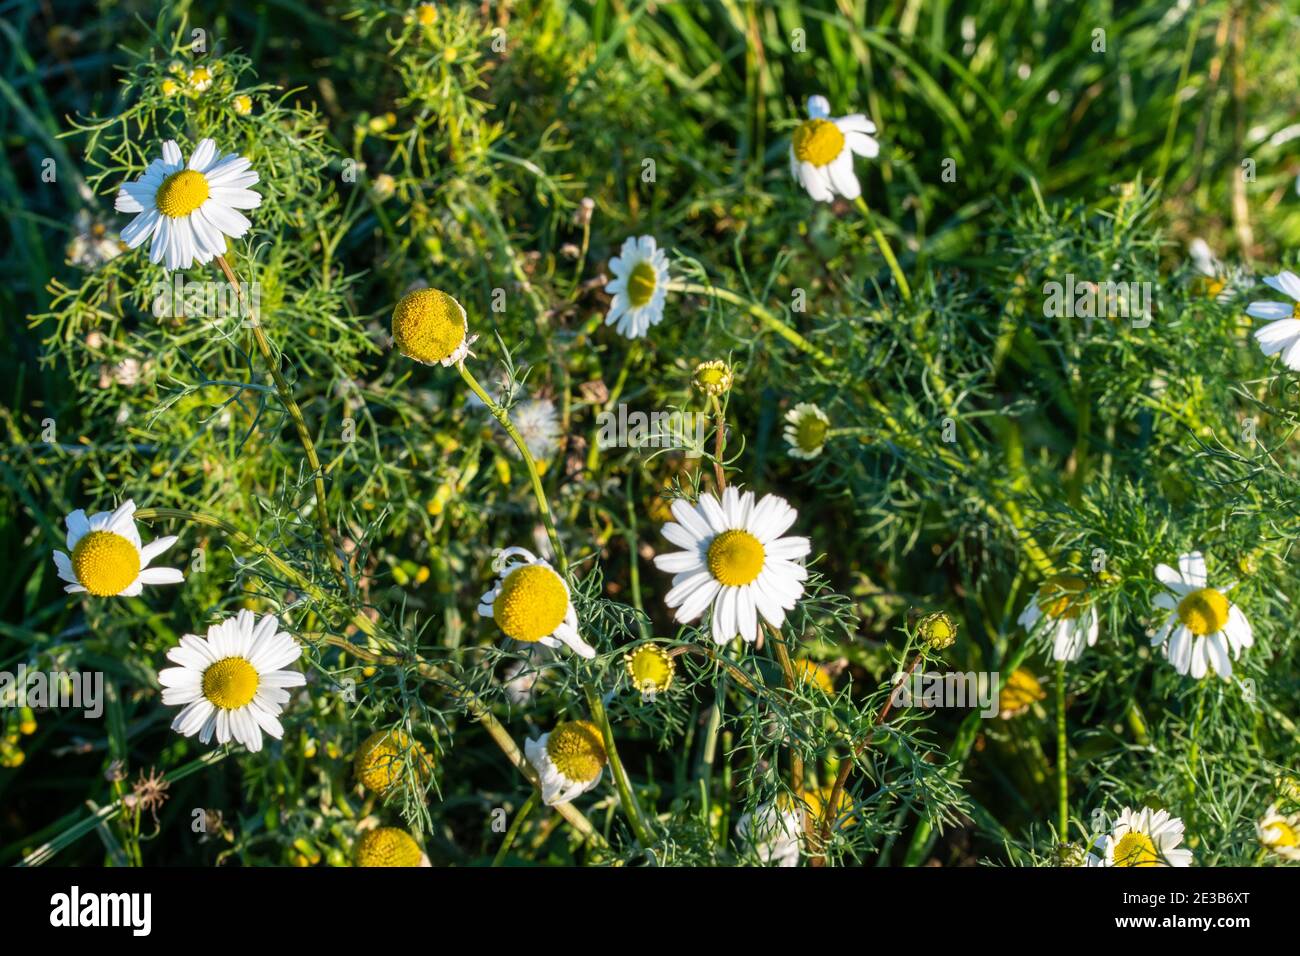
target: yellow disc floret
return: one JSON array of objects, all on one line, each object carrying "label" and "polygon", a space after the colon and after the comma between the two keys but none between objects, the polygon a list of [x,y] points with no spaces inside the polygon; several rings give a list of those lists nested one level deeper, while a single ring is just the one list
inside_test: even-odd
[{"label": "yellow disc floret", "polygon": [[[804,802],[808,810],[808,814],[811,820],[816,821],[825,813],[825,809],[834,789],[833,785],[828,784],[818,789],[806,791],[804,795]],[[841,788],[835,807],[835,819],[837,828],[846,828],[854,826],[857,822],[855,817],[850,816],[845,819],[841,819],[852,806],[852,801],[847,791]]]},{"label": "yellow disc floret", "polygon": [[1023,668],[1016,668],[1009,677],[1006,684],[999,690],[999,714],[1004,720],[1023,714],[1037,701],[1044,699],[1045,693],[1036,677],[1029,671]]},{"label": "yellow disc floret", "polygon": [[918,636],[924,645],[931,651],[941,651],[955,644],[957,633],[957,625],[946,612],[938,611],[927,615],[921,619],[917,627]]},{"label": "yellow disc floret", "polygon": [[839,155],[845,146],[845,139],[843,134],[835,123],[819,118],[809,120],[801,124],[795,131],[793,137],[793,150],[796,158],[801,162],[807,162],[817,167],[827,166]]},{"label": "yellow disc floret", "polygon": [[164,215],[174,219],[190,215],[210,197],[210,189],[207,179],[202,173],[187,169],[171,174],[158,189],[155,196],[155,203],[159,211]]},{"label": "yellow disc floret", "polygon": [[720,360],[713,360],[699,364],[693,372],[693,383],[697,389],[709,395],[718,396],[727,392],[733,384],[734,376],[732,371],[726,363]]},{"label": "yellow disc floret", "polygon": [[418,867],[422,861],[422,851],[414,839],[406,831],[392,827],[380,827],[366,832],[358,839],[355,849],[355,861],[357,867]]},{"label": "yellow disc floret", "polygon": [[511,571],[502,583],[493,604],[493,617],[499,628],[510,638],[530,643],[552,635],[565,619],[570,604],[566,587],[555,571],[543,564],[532,564],[519,567]]},{"label": "yellow disc floret", "polygon": [[712,576],[723,585],[737,587],[746,585],[756,580],[763,568],[765,559],[765,549],[755,536],[744,530],[728,530],[716,536],[708,547],[707,564]]},{"label": "yellow disc floret", "polygon": [[259,685],[259,674],[249,661],[241,657],[226,657],[208,666],[203,673],[202,688],[204,696],[218,709],[233,710],[246,706],[253,700]]},{"label": "yellow disc floret", "polygon": [[1182,623],[1196,635],[1210,635],[1222,630],[1228,619],[1230,605],[1226,597],[1216,589],[1204,588],[1190,593],[1183,598],[1177,609],[1177,614]]},{"label": "yellow disc floret", "polygon": [[667,690],[672,682],[675,670],[675,664],[671,656],[660,646],[653,644],[644,644],[624,656],[625,666],[635,689],[643,693],[661,693]]},{"label": "yellow disc floret", "polygon": [[453,297],[439,290],[426,288],[410,292],[397,303],[392,316],[392,332],[396,345],[403,355],[426,364],[444,363],[456,356],[465,344],[467,328],[465,313],[459,302]]},{"label": "yellow disc floret", "polygon": [[795,431],[795,441],[801,451],[812,452],[821,449],[825,443],[829,427],[829,423],[814,411],[807,411],[798,420]]},{"label": "yellow disc floret", "polygon": [[1075,619],[1082,613],[1086,604],[1083,595],[1087,588],[1087,582],[1081,577],[1063,574],[1055,576],[1048,580],[1039,594],[1038,602],[1040,610],[1046,615],[1055,619]]},{"label": "yellow disc floret", "polygon": [[1130,831],[1119,840],[1114,849],[1114,865],[1118,867],[1157,867],[1162,865],[1162,861],[1154,843],[1148,835],[1135,831]]},{"label": "yellow disc floret", "polygon": [[401,730],[386,730],[374,733],[361,744],[354,759],[354,773],[360,783],[367,789],[382,796],[406,778],[408,766],[412,768],[422,784],[432,772],[432,761],[424,747]]},{"label": "yellow disc floret", "polygon": [[586,783],[595,779],[601,772],[607,759],[600,729],[590,721],[566,721],[556,725],[547,738],[546,751],[551,761],[563,776],[576,783]]},{"label": "yellow disc floret", "polygon": [[792,668],[795,680],[816,686],[829,696],[834,692],[832,679],[825,669],[816,662],[805,658],[800,658],[792,662]]},{"label": "yellow disc floret", "polygon": [[71,556],[71,562],[78,581],[91,594],[98,597],[113,596],[119,594],[135,581],[140,571],[140,553],[133,543],[124,537],[111,531],[89,531],[78,541]]},{"label": "yellow disc floret", "polygon": [[658,279],[657,273],[652,263],[643,259],[634,266],[627,280],[627,294],[631,305],[635,308],[643,307],[650,302],[654,295]]}]

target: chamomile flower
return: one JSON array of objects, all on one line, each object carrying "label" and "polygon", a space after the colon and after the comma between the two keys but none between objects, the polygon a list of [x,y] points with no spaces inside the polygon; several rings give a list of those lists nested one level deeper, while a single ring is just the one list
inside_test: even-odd
[{"label": "chamomile flower", "polygon": [[1220,303],[1230,302],[1242,289],[1247,281],[1246,275],[1241,269],[1227,266],[1217,258],[1203,238],[1193,238],[1188,251],[1197,274],[1193,284],[1193,290],[1207,298],[1211,298]]},{"label": "chamomile flower", "polygon": [[448,367],[462,362],[469,353],[469,346],[473,340],[468,337],[467,315],[465,310],[454,297],[438,289],[422,288],[407,293],[395,306],[392,317],[392,333],[395,344],[403,355],[423,364]]},{"label": "chamomile flower", "polygon": [[1063,574],[1048,579],[1018,617],[1018,623],[1030,633],[1037,631],[1051,639],[1052,659],[1059,661],[1074,661],[1079,659],[1085,647],[1095,645],[1099,631],[1099,618],[1097,610],[1087,594],[1087,582],[1078,576]]},{"label": "chamomile flower", "polygon": [[430,867],[430,862],[416,841],[406,831],[392,827],[377,827],[363,833],[357,840],[354,850],[355,865],[359,867]]},{"label": "chamomile flower", "polygon": [[818,662],[807,658],[798,658],[792,662],[792,671],[796,682],[810,686],[815,686],[828,696],[834,696],[834,685],[830,672]]},{"label": "chamomile flower", "polygon": [[1231,678],[1232,668],[1231,660],[1239,657],[1242,649],[1253,645],[1253,630],[1241,610],[1227,598],[1226,594],[1234,585],[1219,589],[1208,587],[1205,557],[1199,551],[1180,555],[1177,570],[1163,564],[1156,566],[1155,577],[1169,590],[1156,596],[1154,605],[1171,613],[1151,640],[1152,646],[1163,645],[1164,655],[1180,674],[1202,678],[1211,667],[1225,680]]},{"label": "chamomile flower", "polygon": [[1192,861],[1191,850],[1177,848],[1184,835],[1184,825],[1181,819],[1171,816],[1168,811],[1145,808],[1140,811],[1124,808],[1110,833],[1102,834],[1094,844],[1085,862],[1088,867],[1188,867]]},{"label": "chamomile flower", "polygon": [[186,634],[166,657],[179,666],[159,671],[158,679],[163,688],[163,704],[184,706],[170,726],[187,738],[197,733],[201,742],[207,745],[215,735],[221,745],[233,739],[255,753],[262,749],[262,732],[280,740],[284,731],[277,717],[291,697],[287,688],[303,686],[306,678],[301,672],[283,669],[301,657],[301,648],[289,634],[279,630],[278,618],[270,613],[258,620],[251,611],[241,610],[237,615],[209,627],[206,638]]},{"label": "chamomile flower", "polygon": [[781,867],[797,867],[800,855],[800,838],[804,821],[803,814],[789,795],[782,793],[777,800],[760,804],[753,812],[742,815],[736,826],[737,835],[745,846],[765,864]]},{"label": "chamomile flower", "polygon": [[647,643],[640,645],[624,655],[625,669],[635,689],[647,698],[667,691],[671,685],[675,674],[675,661],[660,645]]},{"label": "chamomile flower", "polygon": [[615,278],[605,286],[605,291],[613,296],[606,318],[606,325],[616,325],[617,332],[631,339],[643,337],[651,327],[662,321],[669,279],[669,267],[666,253],[658,248],[653,235],[626,238],[619,255],[609,260],[609,267]]},{"label": "chamomile flower", "polygon": [[760,615],[778,630],[803,593],[807,570],[799,562],[808,555],[812,547],[807,537],[782,537],[797,518],[797,511],[782,498],[769,494],[756,502],[753,492],[739,493],[733,486],[724,490],[721,502],[711,493],[703,493],[695,506],[680,498],[671,505],[676,522],[667,523],[661,532],[671,543],[684,550],[655,556],[654,563],[660,570],[674,574],[665,602],[680,623],[692,622],[712,607],[712,637],[717,644],[727,644],[738,635],[751,644],[758,637]]},{"label": "chamomile flower", "polygon": [[1300,813],[1285,816],[1279,813],[1277,805],[1269,806],[1264,816],[1256,824],[1256,834],[1261,845],[1284,859],[1294,862],[1300,861]]},{"label": "chamomile flower", "polygon": [[422,744],[400,730],[383,730],[372,734],[361,744],[354,758],[354,775],[364,788],[383,797],[407,779],[409,773],[422,784],[432,773],[432,761]]},{"label": "chamomile flower", "polygon": [[1292,370],[1300,370],[1300,277],[1289,271],[1284,271],[1275,276],[1264,277],[1263,282],[1271,288],[1293,299],[1293,303],[1270,301],[1254,301],[1247,306],[1247,314],[1258,319],[1270,320],[1268,324],[1255,331],[1254,335],[1264,355],[1271,356],[1280,353],[1283,365]]},{"label": "chamomile flower", "polygon": [[719,360],[710,360],[697,365],[693,373],[692,380],[695,387],[709,396],[718,397],[729,391],[734,383],[734,372],[726,362]]},{"label": "chamomile flower", "polygon": [[525,743],[525,755],[539,775],[543,802],[549,806],[571,801],[599,784],[607,758],[601,732],[595,724],[588,721],[565,721],[559,723],[549,732],[536,739],[528,739]]},{"label": "chamomile flower", "polygon": [[259,181],[259,174],[249,169],[250,161],[234,153],[221,155],[212,139],[201,140],[186,166],[180,148],[173,139],[163,143],[162,158],[152,161],[140,178],[121,187],[114,204],[117,211],[137,215],[121,232],[121,239],[132,250],[151,239],[150,261],[163,264],[169,270],[189,268],[196,261],[204,265],[226,251],[226,237],[240,238],[252,225],[239,210],[259,207],[263,197],[249,188]]},{"label": "chamomile flower", "polygon": [[110,237],[106,226],[93,218],[88,210],[78,211],[76,219],[77,233],[65,249],[68,260],[72,265],[88,270],[92,270],[114,258],[122,252],[124,247],[118,239]]},{"label": "chamomile flower", "polygon": [[795,458],[810,460],[817,457],[821,454],[826,442],[830,425],[829,418],[821,408],[815,404],[804,402],[796,405],[785,414],[784,440],[789,447],[789,454]]},{"label": "chamomile flower", "polygon": [[482,596],[477,612],[484,617],[491,617],[505,636],[526,643],[539,643],[555,649],[564,644],[583,658],[595,658],[595,650],[580,638],[576,613],[572,605],[568,585],[549,563],[523,548],[513,547],[500,551],[492,565],[498,576],[493,588]]},{"label": "chamomile flower", "polygon": [[879,144],[872,136],[876,131],[875,124],[861,113],[831,119],[828,99],[820,95],[809,97],[807,104],[808,119],[795,129],[791,142],[790,155],[791,174],[815,201],[829,202],[838,194],[850,200],[857,199],[862,192],[853,167],[854,154],[873,159],[879,154]]},{"label": "chamomile flower", "polygon": [[80,508],[66,517],[66,545],[72,555],[56,550],[54,556],[58,577],[66,583],[64,590],[68,593],[85,592],[97,597],[123,596],[130,597],[140,594],[144,585],[181,583],[184,579],[182,572],[174,568],[150,568],[148,564],[178,541],[177,536],[165,536],[143,546],[134,520],[135,508],[133,500],[128,500],[112,512],[100,512],[88,517]]},{"label": "chamomile flower", "polygon": [[1035,703],[1044,699],[1046,694],[1038,680],[1033,673],[1024,668],[1016,668],[999,690],[999,717],[1005,721],[1026,714]]}]

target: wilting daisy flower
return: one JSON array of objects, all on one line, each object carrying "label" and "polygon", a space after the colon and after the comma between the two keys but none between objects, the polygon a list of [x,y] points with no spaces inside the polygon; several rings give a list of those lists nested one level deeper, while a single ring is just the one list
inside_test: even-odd
[{"label": "wilting daisy flower", "polygon": [[392,827],[378,827],[364,833],[358,838],[354,850],[355,865],[359,867],[430,867],[430,862],[414,839],[406,831]]},{"label": "wilting daisy flower", "polygon": [[759,613],[773,627],[779,629],[803,592],[808,570],[797,562],[806,557],[812,548],[807,537],[781,537],[797,518],[797,512],[783,498],[768,494],[756,503],[753,492],[738,493],[734,487],[727,487],[721,500],[706,492],[694,506],[680,498],[671,505],[676,522],[665,524],[662,533],[671,543],[686,550],[655,556],[654,563],[660,570],[673,574],[673,587],[665,597],[666,606],[676,609],[675,619],[684,624],[695,620],[712,606],[712,636],[717,644],[726,644],[739,635],[748,643],[757,640]]},{"label": "wilting daisy flower", "polygon": [[168,270],[189,268],[195,261],[205,264],[226,251],[226,237],[239,238],[247,232],[252,223],[237,210],[257,208],[263,197],[249,188],[260,180],[257,173],[249,169],[250,161],[234,153],[222,155],[211,138],[201,140],[186,167],[178,144],[170,139],[163,144],[162,159],[152,161],[140,178],[121,187],[114,204],[117,211],[137,215],[122,231],[121,238],[132,249],[151,239],[150,261],[164,264]]},{"label": "wilting daisy flower", "polygon": [[777,800],[761,804],[751,813],[744,814],[737,822],[736,833],[744,845],[748,848],[765,864],[791,868],[798,864],[800,853],[800,838],[803,827],[803,815],[788,794],[780,794]]},{"label": "wilting daisy flower", "polygon": [[785,414],[784,438],[789,448],[789,453],[792,457],[809,460],[818,457],[824,448],[830,425],[829,419],[822,409],[814,403],[798,403]]},{"label": "wilting daisy flower", "polygon": [[1145,808],[1140,811],[1125,808],[1110,832],[1098,838],[1087,858],[1086,866],[1093,867],[1188,867],[1192,861],[1191,850],[1177,848],[1184,836],[1184,825],[1181,819],[1171,816],[1167,811]]},{"label": "wilting daisy flower", "polygon": [[1152,646],[1163,645],[1165,656],[1180,674],[1202,678],[1211,665],[1224,680],[1230,678],[1232,671],[1231,659],[1238,658],[1242,649],[1253,645],[1253,630],[1241,610],[1224,595],[1235,585],[1220,589],[1208,587],[1204,555],[1198,551],[1180,556],[1178,571],[1162,563],[1155,568],[1155,576],[1171,593],[1160,593],[1154,600],[1155,606],[1172,612],[1151,640]]},{"label": "wilting daisy flower", "polygon": [[354,774],[365,789],[382,796],[406,780],[409,772],[421,783],[427,780],[433,769],[432,761],[422,744],[400,730],[382,730],[371,735],[361,744],[354,758]]},{"label": "wilting daisy flower", "polygon": [[1268,808],[1264,817],[1256,823],[1257,838],[1262,846],[1289,861],[1300,861],[1300,813],[1284,816],[1279,813],[1277,808],[1274,804]]},{"label": "wilting daisy flower", "polygon": [[619,255],[609,260],[609,267],[615,278],[606,285],[605,291],[613,296],[606,319],[606,325],[615,325],[619,333],[631,339],[643,337],[650,327],[662,321],[669,276],[669,267],[666,253],[657,247],[653,235],[626,238]]},{"label": "wilting daisy flower", "polygon": [[559,723],[549,732],[536,739],[528,739],[525,743],[525,756],[539,774],[543,802],[549,806],[570,801],[594,788],[600,782],[607,757],[601,733],[596,725],[588,721],[567,721]]},{"label": "wilting daisy flower", "polygon": [[253,753],[262,750],[262,731],[279,740],[284,733],[277,716],[291,697],[287,688],[305,685],[305,677],[301,672],[283,669],[301,657],[301,648],[288,633],[280,631],[276,616],[268,614],[257,620],[251,611],[242,610],[236,615],[208,628],[207,639],[187,634],[167,654],[167,658],[180,666],[159,671],[158,679],[163,688],[163,704],[184,706],[170,726],[187,738],[196,734],[205,745],[215,736],[220,745],[235,739]]},{"label": "wilting daisy flower", "polygon": [[[538,461],[545,461],[553,457],[559,447],[562,435],[560,419],[554,402],[545,398],[524,400],[510,409],[510,418],[522,438],[531,456]],[[512,442],[508,447],[517,455],[517,450]]]},{"label": "wilting daisy flower", "polygon": [[1021,613],[1017,622],[1030,633],[1040,630],[1052,640],[1052,659],[1059,661],[1075,661],[1080,657],[1085,646],[1095,646],[1099,631],[1099,617],[1095,607],[1087,596],[1087,584],[1085,580],[1073,575],[1057,575],[1047,581]]},{"label": "wilting daisy flower", "polygon": [[1263,278],[1263,283],[1297,301],[1290,303],[1267,301],[1256,301],[1249,304],[1246,310],[1249,315],[1257,319],[1273,320],[1253,333],[1265,356],[1281,353],[1282,363],[1289,369],[1300,370],[1300,277],[1289,271],[1284,271],[1277,275]]},{"label": "wilting daisy flower", "polygon": [[469,354],[469,346],[472,341],[467,335],[467,313],[455,298],[443,291],[431,288],[421,288],[407,293],[395,306],[392,317],[392,333],[395,344],[403,355],[423,364],[449,366],[459,363]]},{"label": "wilting daisy flower", "polygon": [[548,563],[520,546],[501,550],[492,566],[498,574],[494,587],[482,596],[478,609],[479,615],[493,618],[500,630],[508,637],[526,643],[538,643],[554,648],[565,645],[584,658],[595,658],[595,650],[581,639],[567,583]]},{"label": "wilting daisy flower", "polygon": [[852,114],[836,119],[830,117],[829,101],[822,95],[809,97],[807,104],[808,119],[795,129],[791,142],[790,163],[792,175],[815,201],[830,202],[837,193],[851,200],[858,198],[861,192],[853,167],[853,155],[874,158],[879,154],[879,145],[872,135],[876,130],[875,124],[862,114]]},{"label": "wilting daisy flower", "polygon": [[178,541],[176,536],[164,536],[143,547],[134,519],[135,507],[133,500],[128,500],[114,511],[96,513],[88,518],[81,508],[68,515],[65,521],[67,530],[66,543],[71,555],[55,550],[54,558],[59,578],[66,582],[65,593],[86,592],[97,597],[140,595],[144,585],[179,583],[185,579],[180,570],[172,568],[149,568],[148,564]]}]

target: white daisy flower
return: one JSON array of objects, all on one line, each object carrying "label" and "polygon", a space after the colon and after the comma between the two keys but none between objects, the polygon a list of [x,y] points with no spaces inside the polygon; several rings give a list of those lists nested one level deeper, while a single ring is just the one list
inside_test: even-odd
[{"label": "white daisy flower", "polygon": [[1280,353],[1283,364],[1291,370],[1300,370],[1300,277],[1289,271],[1284,271],[1275,276],[1264,277],[1263,282],[1273,289],[1286,295],[1296,301],[1292,303],[1269,301],[1256,301],[1249,304],[1246,310],[1248,315],[1260,319],[1271,320],[1268,324],[1255,331],[1254,335],[1264,355],[1269,356]]},{"label": "white daisy flower", "polygon": [[144,585],[181,583],[184,579],[182,572],[174,568],[150,568],[148,564],[178,541],[177,536],[165,536],[143,546],[134,520],[135,508],[133,500],[128,500],[114,511],[97,513],[89,517],[79,508],[64,519],[67,531],[66,545],[71,555],[55,550],[54,558],[59,578],[65,582],[65,593],[86,592],[97,597],[122,596],[132,597],[141,594]]},{"label": "white daisy flower", "polygon": [[1172,612],[1151,640],[1152,646],[1163,645],[1164,655],[1180,674],[1202,678],[1211,667],[1225,680],[1232,676],[1231,659],[1238,658],[1242,649],[1253,645],[1253,631],[1242,611],[1225,596],[1235,583],[1220,590],[1207,585],[1206,561],[1201,551],[1180,555],[1178,571],[1162,563],[1155,568],[1155,576],[1169,591],[1156,595],[1155,606]]},{"label": "white daisy flower", "polygon": [[595,658],[595,650],[580,638],[576,613],[571,602],[568,585],[549,563],[523,548],[513,547],[500,551],[492,565],[498,576],[495,585],[480,598],[478,613],[484,617],[491,617],[506,636],[525,643],[540,643],[553,649],[566,645],[583,658]]},{"label": "white daisy flower", "polygon": [[745,814],[737,821],[736,830],[737,836],[763,863],[780,867],[796,867],[800,857],[800,838],[803,826],[803,815],[791,805],[789,809],[781,809],[778,804],[784,802],[792,805],[793,801],[777,801],[760,804],[754,812]]},{"label": "white daisy flower", "polygon": [[186,167],[178,143],[169,139],[162,146],[162,159],[152,161],[140,178],[121,187],[114,204],[117,211],[137,215],[121,232],[122,241],[132,249],[151,239],[150,260],[154,263],[162,262],[167,270],[187,269],[196,261],[203,265],[226,252],[226,237],[240,238],[252,225],[238,210],[259,207],[262,196],[248,188],[260,180],[257,173],[249,169],[250,161],[236,154],[220,154],[212,138],[200,141]]},{"label": "white daisy flower", "polygon": [[789,447],[789,454],[793,457],[808,460],[814,459],[821,454],[828,436],[830,422],[828,417],[822,409],[814,403],[798,403],[785,414],[784,439]]},{"label": "white daisy flower", "polygon": [[525,756],[539,774],[543,802],[549,806],[569,802],[599,785],[607,759],[601,732],[595,724],[588,721],[565,721],[557,724],[553,730],[537,739],[525,740]]},{"label": "white daisy flower", "polygon": [[162,700],[165,705],[184,705],[170,727],[188,738],[197,734],[205,745],[215,736],[220,745],[235,739],[253,753],[262,750],[262,731],[279,740],[284,731],[277,716],[291,697],[286,688],[302,686],[307,682],[302,672],[282,669],[300,658],[301,648],[288,633],[280,631],[276,616],[268,614],[257,620],[252,612],[243,609],[237,615],[209,627],[206,639],[187,633],[166,657],[179,666],[159,671],[158,680],[164,689]]},{"label": "white daisy flower", "polygon": [[1087,596],[1087,582],[1078,576],[1061,574],[1054,576],[1043,585],[1018,618],[1018,623],[1030,633],[1037,631],[1050,638],[1052,645],[1052,658],[1057,661],[1077,661],[1085,648],[1095,645],[1099,632],[1099,616],[1096,608]]},{"label": "white daisy flower", "polygon": [[676,610],[675,619],[683,624],[695,620],[712,606],[712,636],[717,644],[727,644],[739,634],[746,642],[755,642],[759,632],[758,614],[778,630],[803,593],[807,570],[799,563],[812,550],[808,537],[781,537],[797,518],[797,512],[783,498],[768,494],[756,503],[753,492],[738,493],[734,487],[727,487],[720,503],[714,495],[705,492],[694,506],[680,498],[673,503],[672,512],[677,521],[667,523],[661,531],[671,543],[686,550],[656,556],[653,563],[661,570],[675,575],[664,603]]},{"label": "white daisy flower", "polygon": [[1220,303],[1228,303],[1244,288],[1248,281],[1247,274],[1240,268],[1227,266],[1216,257],[1205,240],[1199,237],[1193,239],[1189,247],[1189,253],[1194,267],[1198,274],[1193,286],[1197,292]]},{"label": "white daisy flower", "polygon": [[1285,816],[1279,813],[1277,806],[1273,805],[1268,808],[1264,817],[1256,823],[1257,838],[1262,846],[1289,861],[1300,862],[1300,813]]},{"label": "white daisy flower", "polygon": [[615,325],[619,333],[631,339],[643,337],[651,327],[662,321],[669,278],[669,267],[666,253],[657,247],[655,237],[646,235],[625,240],[619,255],[609,260],[609,267],[615,278],[606,285],[605,291],[613,296],[606,319],[606,325]]},{"label": "white daisy flower", "polygon": [[1099,836],[1087,858],[1086,866],[1093,867],[1188,867],[1192,861],[1191,850],[1177,848],[1184,835],[1184,825],[1181,819],[1171,816],[1167,811],[1145,808],[1137,812],[1125,807],[1111,832]]},{"label": "white daisy flower", "polygon": [[863,114],[854,114],[831,119],[829,102],[823,95],[809,97],[807,104],[808,119],[796,128],[792,137],[790,152],[790,172],[815,201],[829,202],[838,194],[850,200],[857,199],[862,192],[853,167],[854,154],[873,159],[879,154],[879,144],[872,136],[876,131],[876,125]]}]

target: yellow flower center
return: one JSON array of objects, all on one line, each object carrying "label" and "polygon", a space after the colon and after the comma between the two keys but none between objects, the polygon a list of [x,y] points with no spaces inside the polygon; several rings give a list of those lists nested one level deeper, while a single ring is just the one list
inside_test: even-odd
[{"label": "yellow flower center", "polygon": [[807,120],[796,129],[793,136],[793,148],[796,158],[801,162],[807,162],[818,167],[826,166],[840,154],[844,147],[845,139],[843,134],[835,123],[821,118]]},{"label": "yellow flower center", "polygon": [[1226,280],[1215,276],[1204,275],[1196,278],[1193,284],[1194,291],[1207,298],[1214,298],[1221,294],[1226,287]]},{"label": "yellow flower center", "polygon": [[507,575],[493,604],[493,617],[502,632],[513,639],[526,642],[535,642],[554,633],[565,618],[569,605],[567,590],[556,572],[543,565],[535,564],[518,567]]},{"label": "yellow flower center", "polygon": [[78,582],[91,594],[98,597],[118,595],[137,579],[140,568],[140,553],[130,541],[118,534],[106,531],[91,531],[84,535],[78,542],[72,553],[71,560]]},{"label": "yellow flower center", "polygon": [[422,854],[419,846],[411,836],[401,829],[390,827],[381,827],[366,832],[358,839],[355,850],[356,866],[361,867],[415,867],[420,865]]},{"label": "yellow flower center", "polygon": [[204,696],[219,709],[232,710],[246,706],[255,696],[259,683],[258,671],[243,657],[227,657],[208,666],[203,674],[202,685]]},{"label": "yellow flower center", "polygon": [[796,426],[796,442],[802,451],[809,452],[819,449],[824,445],[828,429],[828,423],[815,414],[808,412],[803,415]]},{"label": "yellow flower center", "polygon": [[1025,711],[1035,702],[1042,699],[1046,696],[1034,674],[1023,668],[1017,668],[1010,676],[1006,685],[1001,688],[999,694],[999,710],[1001,714],[1008,717],[1017,715]]},{"label": "yellow flower center", "polygon": [[723,585],[737,587],[746,585],[757,579],[764,565],[765,551],[758,539],[748,532],[741,530],[730,530],[717,535],[710,544],[707,553],[707,563],[712,576]]},{"label": "yellow flower center", "polygon": [[1056,575],[1047,582],[1040,593],[1039,600],[1039,607],[1044,614],[1057,619],[1075,619],[1082,613],[1086,605],[1083,595],[1087,588],[1087,583],[1082,578],[1071,575]]},{"label": "yellow flower center", "polygon": [[1114,865],[1118,867],[1158,867],[1162,865],[1161,857],[1150,837],[1145,834],[1134,831],[1130,831],[1121,838],[1114,848]]},{"label": "yellow flower center", "polygon": [[466,324],[464,311],[454,297],[435,289],[420,289],[409,293],[400,300],[394,310],[392,318],[392,333],[399,350],[408,357],[426,364],[434,364],[447,360],[463,345],[466,335]]},{"label": "yellow flower center", "polygon": [[733,381],[733,372],[723,361],[715,360],[698,365],[694,374],[694,383],[696,387],[707,394],[714,395],[719,395],[729,390]]},{"label": "yellow flower center", "polygon": [[384,730],[370,735],[361,745],[354,759],[354,774],[365,788],[382,796],[405,778],[408,765],[413,762],[418,779],[422,782],[427,779],[432,770],[432,762],[424,747],[401,730],[388,731]]},{"label": "yellow flower center", "polygon": [[164,215],[174,219],[190,215],[210,197],[210,189],[206,176],[196,171],[186,169],[170,175],[156,191],[155,203],[159,211]]},{"label": "yellow flower center", "polygon": [[601,772],[607,759],[600,731],[593,723],[586,721],[560,722],[550,733],[546,745],[547,754],[560,773],[573,782],[584,783],[594,780]]},{"label": "yellow flower center", "polygon": [[1295,829],[1285,820],[1274,820],[1265,828],[1266,832],[1264,843],[1268,848],[1289,847],[1295,847],[1300,844],[1300,840]]},{"label": "yellow flower center", "polygon": [[792,669],[796,680],[817,686],[828,695],[833,694],[833,683],[828,673],[814,661],[800,658],[794,661]]},{"label": "yellow flower center", "polygon": [[434,24],[437,19],[437,10],[433,3],[421,3],[417,9],[417,20],[423,26],[429,26]]},{"label": "yellow flower center", "polygon": [[660,693],[666,691],[671,684],[675,670],[675,664],[667,652],[657,645],[647,644],[639,647],[626,657],[626,668],[636,690],[644,692]]},{"label": "yellow flower center", "polygon": [[657,272],[650,262],[643,260],[636,264],[629,275],[627,283],[627,293],[632,306],[636,308],[643,307],[651,301],[655,292],[657,281]]},{"label": "yellow flower center", "polygon": [[1297,301],[1293,308],[1293,318],[1300,318],[1300,301]]},{"label": "yellow flower center", "polygon": [[1177,614],[1181,622],[1196,635],[1208,635],[1221,631],[1228,619],[1229,603],[1224,595],[1212,588],[1205,588],[1190,593],[1183,598],[1177,609]]}]

